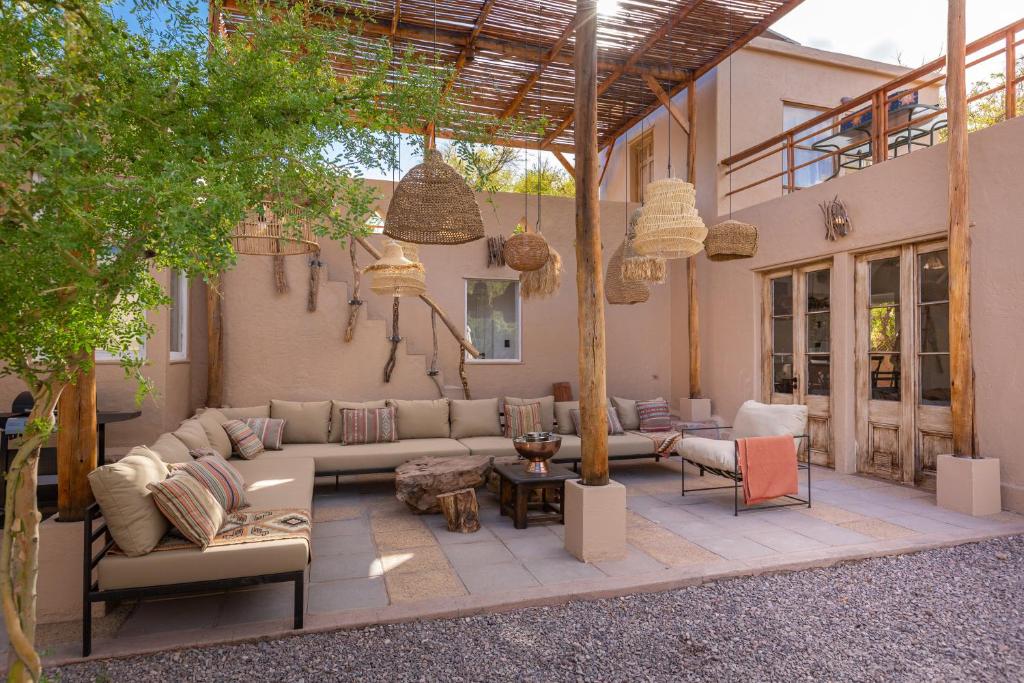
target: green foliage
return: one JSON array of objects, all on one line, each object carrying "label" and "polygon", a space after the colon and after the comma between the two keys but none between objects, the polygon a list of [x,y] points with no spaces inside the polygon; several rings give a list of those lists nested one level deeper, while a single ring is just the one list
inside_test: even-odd
[{"label": "green foliage", "polygon": [[518,193],[529,193],[547,195],[571,197],[575,195],[575,182],[573,177],[569,175],[561,168],[554,165],[547,158],[541,158],[539,166],[535,164],[530,167],[525,174],[518,176],[512,190]]},{"label": "green foliage", "polygon": [[[1006,77],[1004,73],[995,73],[990,75],[989,79],[975,82],[969,90],[968,97],[974,96],[996,87],[1001,88],[996,92],[980,98],[970,103],[968,110],[968,130],[971,132],[985,128],[1005,120],[1005,91]],[[1024,58],[1017,60],[1016,73],[1017,78],[1024,77]],[[1017,91],[1019,99],[1022,95],[1022,87],[1018,84]]]},{"label": "green foliage", "polygon": [[546,158],[542,157],[538,168],[536,158],[531,153],[527,170],[523,169],[523,152],[513,148],[455,142],[441,150],[446,162],[458,171],[477,192],[508,192],[538,194],[538,182],[541,195],[575,197],[575,180],[562,169],[554,165]]}]

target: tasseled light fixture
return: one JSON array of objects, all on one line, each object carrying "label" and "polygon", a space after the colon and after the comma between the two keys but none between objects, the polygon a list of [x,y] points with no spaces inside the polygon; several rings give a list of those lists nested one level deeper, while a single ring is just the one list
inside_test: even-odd
[{"label": "tasseled light fixture", "polygon": [[639,282],[662,283],[666,280],[667,270],[665,260],[661,258],[646,256],[636,253],[632,243],[635,238],[635,232],[636,224],[642,212],[642,208],[636,208],[630,218],[629,227],[623,248],[622,271],[622,279],[626,282]]},{"label": "tasseled light fixture", "polygon": [[676,178],[666,178],[649,183],[645,190],[645,202],[636,226],[632,247],[637,254],[664,259],[686,258],[700,252],[703,248],[703,241],[707,234],[707,230],[695,207],[695,190],[692,184]]},{"label": "tasseled light fixture", "polygon": [[386,244],[381,258],[364,269],[371,274],[371,290],[376,294],[399,297],[404,296],[418,296],[426,293],[425,278],[425,270],[422,264],[406,257],[400,244],[393,241]]}]

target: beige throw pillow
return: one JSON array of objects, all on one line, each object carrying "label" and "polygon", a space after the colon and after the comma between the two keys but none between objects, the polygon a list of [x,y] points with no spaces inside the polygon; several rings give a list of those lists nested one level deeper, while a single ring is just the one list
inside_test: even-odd
[{"label": "beige throw pillow", "polygon": [[209,449],[213,447],[204,428],[196,418],[192,418],[182,422],[178,429],[172,433],[177,438],[190,450],[194,450]]},{"label": "beige throw pillow", "polygon": [[232,443],[223,427],[224,423],[228,422],[228,418],[219,410],[214,408],[209,408],[200,413],[196,418],[205,431],[210,444],[219,455],[225,459],[230,458],[232,451]]},{"label": "beige throw pillow", "polygon": [[575,409],[579,411],[579,401],[568,401],[564,402],[558,402],[553,404],[553,408],[555,419],[557,423],[556,429],[558,434],[567,435],[575,433],[574,425],[571,416],[571,410]]},{"label": "beige throw pillow", "polygon": [[189,448],[181,440],[170,433],[163,433],[155,442],[149,446],[149,449],[156,453],[164,463],[184,463],[191,462],[193,459],[189,453]]},{"label": "beige throw pillow", "polygon": [[370,401],[360,402],[352,402],[335,400],[331,401],[332,406],[331,413],[331,422],[328,442],[337,443],[342,442],[342,418],[341,411],[347,409],[355,410],[364,409],[375,409],[387,407],[387,401],[383,399]]},{"label": "beige throw pillow", "polygon": [[450,405],[451,427],[451,437],[456,439],[480,436],[500,436],[502,432],[499,416],[499,406],[497,397],[492,399],[466,400],[452,400]]},{"label": "beige throw pillow", "polygon": [[331,410],[331,401],[299,402],[272,400],[270,410],[272,419],[285,419],[283,443],[327,443],[328,439]]},{"label": "beige throw pillow", "polygon": [[140,556],[152,551],[170,527],[168,522],[156,505],[147,486],[160,483],[167,478],[168,468],[158,455],[147,448],[139,446],[132,449],[127,455],[117,462],[99,467],[88,474],[88,480],[93,494],[99,505],[112,537],[122,551],[129,556]]},{"label": "beige throw pillow", "polygon": [[448,399],[438,399],[436,400],[389,400],[388,404],[396,409],[397,432],[400,440],[423,438],[450,438],[449,413],[449,404]]},{"label": "beige throw pillow", "polygon": [[[532,403],[540,403],[540,408],[542,431],[553,431],[555,418],[554,407],[555,403],[553,395],[536,398],[519,398],[505,397],[504,402],[514,405],[526,405]],[[571,419],[569,419],[569,432],[565,433],[572,433]]]}]

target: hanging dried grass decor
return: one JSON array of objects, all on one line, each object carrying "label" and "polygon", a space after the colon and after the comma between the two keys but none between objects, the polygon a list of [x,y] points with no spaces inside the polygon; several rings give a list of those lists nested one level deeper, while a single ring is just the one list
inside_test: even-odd
[{"label": "hanging dried grass decor", "polygon": [[704,244],[706,254],[711,261],[723,261],[753,257],[757,253],[758,235],[758,229],[753,225],[733,220],[728,220],[709,227]]},{"label": "hanging dried grass decor", "polygon": [[371,289],[374,293],[387,296],[418,296],[426,292],[425,281],[425,270],[422,264],[406,258],[402,251],[402,247],[397,243],[392,241],[385,245],[381,258],[363,270],[371,274]]},{"label": "hanging dried grass decor", "polygon": [[632,245],[637,254],[667,259],[684,258],[700,252],[703,248],[703,241],[707,234],[707,230],[695,207],[695,190],[692,184],[676,178],[666,178],[649,183],[645,190],[645,204],[636,225],[635,236]]},{"label": "hanging dried grass decor", "polygon": [[412,243],[450,245],[461,244],[485,237],[480,210],[473,193],[461,175],[445,162],[438,151],[432,149],[427,151],[423,162],[409,170],[395,188],[385,219],[384,234],[394,239]]},{"label": "hanging dried grass decor", "polygon": [[538,298],[546,298],[557,292],[560,287],[562,266],[561,257],[554,248],[548,245],[548,258],[544,266],[536,270],[521,273],[519,278],[520,282],[520,293],[523,299]]},{"label": "hanging dried grass decor", "polygon": [[623,254],[622,278],[626,282],[647,282],[660,284],[665,281],[667,273],[666,263],[664,259],[637,254],[632,244],[635,237],[635,227],[641,213],[642,209],[638,208],[631,215],[628,232],[626,237]]},{"label": "hanging dried grass decor", "polygon": [[232,244],[236,253],[244,255],[278,256],[307,254],[320,251],[314,232],[305,221],[290,223],[275,214],[268,205],[264,205],[260,210],[236,225],[231,238]]},{"label": "hanging dried grass decor", "polygon": [[605,285],[605,294],[607,302],[612,305],[626,305],[646,302],[649,298],[651,292],[644,282],[625,282],[622,276],[623,264],[623,256],[625,245],[625,239],[615,251],[607,265]]}]

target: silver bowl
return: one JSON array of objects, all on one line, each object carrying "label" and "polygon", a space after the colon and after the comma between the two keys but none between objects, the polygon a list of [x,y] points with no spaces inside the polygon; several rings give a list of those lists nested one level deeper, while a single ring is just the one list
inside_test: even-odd
[{"label": "silver bowl", "polygon": [[545,475],[549,473],[548,462],[558,451],[561,443],[561,437],[553,433],[547,432],[531,432],[525,435],[513,439],[513,445],[521,457],[527,460],[525,469],[528,473]]}]

